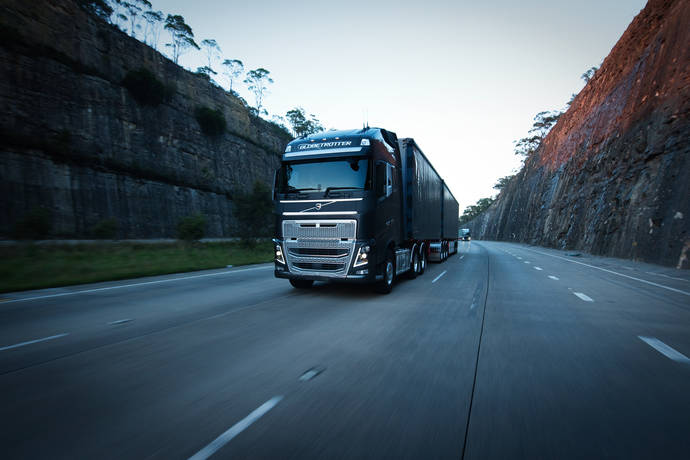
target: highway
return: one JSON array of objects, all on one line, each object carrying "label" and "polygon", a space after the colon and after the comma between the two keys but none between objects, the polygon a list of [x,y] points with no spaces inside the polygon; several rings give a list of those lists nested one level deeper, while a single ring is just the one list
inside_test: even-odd
[{"label": "highway", "polygon": [[225,269],[22,293],[0,295],[0,457],[4,459],[61,458],[165,459],[208,458],[362,458],[421,459],[688,458],[690,435],[690,274],[665,268],[517,244],[475,241],[461,244],[460,253],[441,264],[431,264],[425,274],[415,280],[399,280],[391,295],[378,295],[364,286],[318,283],[311,290],[297,290],[273,276],[272,264]]}]

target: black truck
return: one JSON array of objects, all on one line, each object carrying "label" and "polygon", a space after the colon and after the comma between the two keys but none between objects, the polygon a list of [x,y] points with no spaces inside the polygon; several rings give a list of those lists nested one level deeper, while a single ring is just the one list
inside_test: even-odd
[{"label": "black truck", "polygon": [[351,282],[374,283],[379,292],[390,293],[396,277],[404,274],[411,278],[423,274],[429,260],[443,261],[457,252],[459,205],[447,186],[413,139],[398,139],[395,133],[379,128],[365,128],[360,130],[330,131],[296,139],[289,143],[282,158],[282,165],[276,173],[273,195],[276,205],[275,276],[288,279],[295,288],[309,288],[315,280],[341,280]]}]

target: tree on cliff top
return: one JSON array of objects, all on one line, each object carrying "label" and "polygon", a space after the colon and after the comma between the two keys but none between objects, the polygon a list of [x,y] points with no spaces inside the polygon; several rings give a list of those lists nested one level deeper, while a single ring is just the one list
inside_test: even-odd
[{"label": "tree on cliff top", "polygon": [[506,176],[499,178],[493,188],[497,190],[502,190],[510,181],[513,177],[516,177],[513,175],[508,175],[510,176]]},{"label": "tree on cliff top", "polygon": [[307,118],[304,109],[300,107],[297,107],[287,112],[286,117],[289,122],[296,137],[301,137],[325,130],[314,114],[310,114],[310,118]]},{"label": "tree on cliff top", "polygon": [[204,49],[207,59],[207,66],[205,66],[208,70],[209,77],[212,74],[216,76],[217,72],[213,70],[213,64],[216,60],[220,58],[221,52],[220,47],[214,39],[204,39],[201,43],[201,45]]},{"label": "tree on cliff top", "polygon": [[110,18],[114,11],[112,7],[108,4],[107,0],[79,0],[80,6],[88,11],[93,13],[97,16],[109,22],[110,22]]},{"label": "tree on cliff top", "polygon": [[259,69],[251,70],[248,72],[244,83],[248,85],[248,89],[254,94],[256,105],[257,114],[261,116],[263,104],[263,101],[268,92],[268,85],[273,83],[273,79],[269,77],[270,72],[263,68],[257,68]]},{"label": "tree on cliff top", "polygon": [[[153,48],[157,50],[157,46],[159,38],[160,32],[160,26],[163,21],[164,17],[162,11],[155,11],[151,10],[146,12],[142,15],[147,24],[144,31],[144,42],[148,44]],[[149,43],[149,35],[152,37]]]},{"label": "tree on cliff top", "polygon": [[180,15],[170,15],[169,13],[166,19],[164,28],[171,34],[171,42],[165,45],[172,49],[173,55],[173,61],[177,64],[180,56],[185,52],[187,48],[194,47],[192,48],[200,49],[196,42],[194,40],[194,35],[190,26],[186,24],[184,18]]},{"label": "tree on cliff top", "polygon": [[472,220],[481,214],[492,205],[495,199],[489,198],[480,198],[475,205],[471,205],[465,208],[463,214],[460,218],[459,221],[461,225]]},{"label": "tree on cliff top", "polygon": [[598,66],[593,66],[582,74],[581,78],[585,83],[586,84],[593,78],[596,72],[599,68]]},{"label": "tree on cliff top", "polygon": [[147,0],[133,0],[131,1],[122,2],[122,4],[129,15],[130,25],[130,35],[136,39],[136,29],[141,27],[138,24],[141,14],[145,7],[150,9],[153,5]]},{"label": "tree on cliff top", "polygon": [[244,71],[244,66],[241,60],[233,59],[234,60],[225,59],[222,64],[226,69],[224,73],[227,77],[229,81],[230,85],[229,89],[232,94],[233,92],[233,83]]},{"label": "tree on cliff top", "polygon": [[532,135],[516,141],[515,154],[528,157],[536,151],[541,144],[542,141],[554,125],[555,125],[562,114],[562,112],[556,111],[543,111],[534,116],[534,122],[531,129],[527,132]]}]

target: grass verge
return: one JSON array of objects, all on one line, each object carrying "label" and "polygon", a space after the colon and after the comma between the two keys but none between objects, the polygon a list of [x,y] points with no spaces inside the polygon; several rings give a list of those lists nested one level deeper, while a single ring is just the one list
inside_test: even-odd
[{"label": "grass verge", "polygon": [[244,247],[240,242],[225,243],[121,244],[58,246],[29,244],[0,248],[0,292],[8,292],[156,275],[250,264],[273,261],[273,250],[271,242],[260,242],[253,248]]}]

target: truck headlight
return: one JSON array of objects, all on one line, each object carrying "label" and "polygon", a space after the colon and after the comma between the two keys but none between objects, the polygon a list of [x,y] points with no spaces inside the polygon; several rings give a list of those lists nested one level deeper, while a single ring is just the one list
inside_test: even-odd
[{"label": "truck headlight", "polygon": [[285,264],[285,261],[283,253],[280,244],[276,244],[275,247],[275,260],[276,262],[281,264]]},{"label": "truck headlight", "polygon": [[370,246],[366,245],[359,248],[353,267],[357,267],[368,264],[368,254],[370,251]]}]

